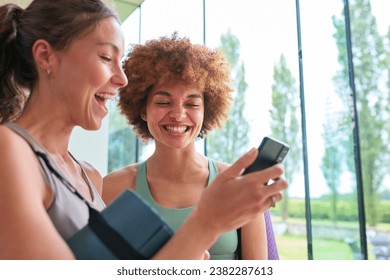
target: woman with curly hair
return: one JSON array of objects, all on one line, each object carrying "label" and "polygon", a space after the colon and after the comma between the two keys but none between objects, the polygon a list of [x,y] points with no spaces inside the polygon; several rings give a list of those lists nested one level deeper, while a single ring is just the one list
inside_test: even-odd
[{"label": "woman with curly hair", "polygon": [[[108,203],[124,189],[129,187],[144,197],[165,219],[175,232],[177,231],[196,206],[205,189],[217,175],[229,167],[226,163],[218,162],[206,157],[195,150],[195,139],[205,137],[212,129],[220,127],[227,117],[232,98],[231,91],[230,66],[220,51],[210,49],[202,45],[192,44],[188,38],[179,38],[176,33],[171,36],[148,41],[143,45],[135,45],[128,55],[124,66],[125,73],[129,81],[127,86],[120,91],[119,107],[122,113],[135,130],[139,138],[145,141],[155,140],[155,151],[146,161],[129,165],[104,177],[103,199]],[[267,246],[263,211],[242,227],[241,233],[242,241],[242,259],[267,259]],[[212,259],[237,259],[238,236],[237,230],[233,229],[218,238],[209,251]],[[227,213],[232,209],[221,209]]]}]

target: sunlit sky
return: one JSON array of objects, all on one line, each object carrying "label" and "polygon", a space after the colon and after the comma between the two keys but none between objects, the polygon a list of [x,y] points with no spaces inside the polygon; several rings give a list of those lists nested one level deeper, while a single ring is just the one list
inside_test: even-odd
[{"label": "sunlit sky", "polygon": [[[295,0],[282,0],[266,1],[244,0],[239,1],[227,0],[206,0],[206,46],[219,47],[220,35],[231,29],[232,33],[239,38],[241,44],[240,55],[245,64],[248,87],[246,94],[247,102],[245,113],[252,126],[252,130],[249,136],[251,146],[258,146],[263,136],[270,134],[268,124],[270,119],[268,111],[271,107],[271,86],[273,82],[273,68],[282,53],[286,56],[287,65],[295,77],[297,88],[299,87]],[[328,192],[320,167],[320,163],[323,152],[322,132],[325,115],[331,110],[338,111],[337,102],[332,102],[330,107],[324,105],[329,97],[332,101],[334,89],[332,77],[339,66],[337,60],[337,49],[333,35],[335,31],[331,19],[332,15],[340,16],[343,8],[343,0],[316,1],[300,1],[305,95],[307,121],[310,186],[311,196],[318,196]],[[183,0],[177,1],[145,0],[142,6],[141,41],[170,35],[177,30],[180,36],[189,37],[193,43],[203,43],[203,0]],[[390,18],[385,8],[387,0],[372,0],[372,10],[377,19],[380,33],[385,34],[390,24]],[[127,43],[139,43],[139,12],[137,11],[123,23]],[[298,175],[290,187],[290,196],[304,196],[303,177]],[[351,188],[350,178],[346,173],[341,184],[340,192],[350,192]]]}]

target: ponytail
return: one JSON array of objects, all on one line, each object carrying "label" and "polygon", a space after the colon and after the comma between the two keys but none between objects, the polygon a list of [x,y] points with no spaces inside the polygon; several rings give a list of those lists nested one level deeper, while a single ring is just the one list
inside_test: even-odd
[{"label": "ponytail", "polygon": [[28,97],[32,89],[38,81],[38,73],[32,53],[32,48],[35,42],[40,39],[46,40],[55,50],[64,50],[73,40],[95,28],[100,21],[109,17],[113,17],[119,21],[115,12],[108,7],[100,0],[66,0],[61,1],[45,0],[33,0],[27,8],[23,9],[16,5],[12,4],[7,4],[0,7],[0,123],[11,121],[20,115]]},{"label": "ponytail", "polygon": [[21,15],[23,13],[23,9],[13,4],[8,4],[0,7],[0,123],[5,123],[15,118],[20,112],[24,104],[27,97],[27,91],[25,88],[26,85],[20,83],[21,78],[17,76],[20,74],[20,68],[22,65],[21,58],[17,47],[18,27]]}]

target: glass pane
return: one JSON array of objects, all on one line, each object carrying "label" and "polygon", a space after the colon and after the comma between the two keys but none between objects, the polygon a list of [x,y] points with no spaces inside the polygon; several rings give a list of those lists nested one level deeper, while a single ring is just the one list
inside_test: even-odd
[{"label": "glass pane", "polygon": [[389,65],[390,57],[389,32],[390,20],[386,12],[386,1],[371,0],[350,1],[352,38],[354,46],[353,50],[355,70],[355,79],[358,103],[363,182],[364,186],[366,221],[369,259],[390,259],[390,199],[389,195],[390,185],[389,169],[390,165],[389,158],[389,128],[390,98]]},{"label": "glass pane", "polygon": [[[360,244],[362,237],[359,233],[359,222],[363,222],[359,216],[357,198],[358,172],[355,168],[355,141],[352,134],[355,127],[351,89],[349,85],[349,72],[347,56],[345,24],[342,1],[325,2],[321,1],[302,1],[302,20],[307,22],[306,27],[302,23],[304,38],[309,38],[304,42],[305,80],[305,91],[308,99],[315,94],[318,106],[312,116],[307,116],[308,124],[312,118],[317,122],[323,116],[323,132],[321,136],[324,144],[324,151],[321,160],[322,175],[329,190],[318,197],[312,195],[314,250],[314,259],[329,259],[362,258]],[[377,258],[376,253],[375,242],[381,243],[388,238],[380,229],[381,211],[380,198],[387,187],[383,180],[388,169],[388,155],[383,153],[388,144],[388,89],[386,85],[388,78],[384,61],[386,37],[379,33],[375,18],[369,0],[349,1],[351,28],[353,61],[355,77],[356,98],[359,122],[359,136],[364,195],[369,244],[369,258]],[[329,247],[328,252],[323,251],[323,238],[340,242],[339,246]],[[308,151],[318,150],[319,141],[310,140],[315,135],[309,130],[309,144],[318,144]],[[325,21],[333,28],[331,35],[326,35]],[[314,214],[320,206],[325,210],[318,218]],[[349,253],[342,246],[343,241],[349,248]],[[313,13],[313,9],[320,9],[322,13]],[[307,106],[313,106],[315,102],[307,101]],[[322,31],[310,34],[311,29]],[[316,76],[320,77],[322,81],[315,81]],[[309,167],[314,167],[312,158]],[[329,19],[324,18],[328,10]],[[333,41],[333,45],[324,45]]]},{"label": "glass pane", "polygon": [[313,259],[349,259],[360,258],[360,242],[355,170],[353,148],[353,115],[348,76],[348,68],[345,35],[345,25],[342,1],[301,1],[301,15],[302,37],[304,80],[306,104],[306,111],[308,154],[313,241]]},{"label": "glass pane", "polygon": [[[302,164],[300,115],[298,83],[299,79],[298,68],[295,8],[295,1],[255,1],[247,0],[239,1],[214,0],[206,2],[206,44],[212,47],[224,46],[234,67],[232,75],[236,89],[234,104],[231,110],[228,122],[216,135],[210,135],[207,140],[209,156],[225,161],[231,162],[253,146],[257,147],[264,136],[270,135],[290,144],[290,151],[284,162],[287,180],[291,183],[290,188],[284,194],[285,198],[276,208],[271,210],[273,225],[276,236],[280,259],[307,259],[306,231],[304,201],[304,190]],[[229,124],[236,129],[228,128]]]}]

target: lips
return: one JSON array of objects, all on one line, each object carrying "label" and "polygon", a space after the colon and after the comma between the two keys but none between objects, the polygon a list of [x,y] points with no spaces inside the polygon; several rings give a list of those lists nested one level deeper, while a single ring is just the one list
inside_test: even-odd
[{"label": "lips", "polygon": [[107,111],[106,104],[107,100],[114,100],[115,96],[115,94],[109,93],[98,93],[96,94],[95,95],[95,99],[99,105],[103,107],[105,111]]},{"label": "lips", "polygon": [[96,99],[97,99],[102,102],[105,102],[107,100],[114,100],[115,96],[115,94],[107,93],[98,93],[96,94],[95,95]]},{"label": "lips", "polygon": [[165,125],[163,126],[165,130],[173,134],[182,134],[186,132],[190,129],[190,126],[183,125],[177,126],[179,125],[172,126],[174,125]]}]

